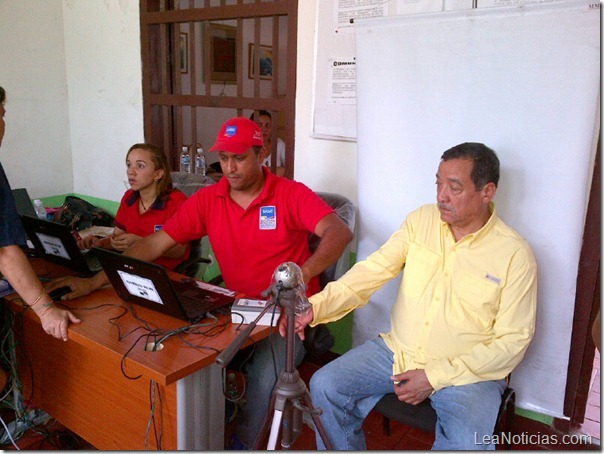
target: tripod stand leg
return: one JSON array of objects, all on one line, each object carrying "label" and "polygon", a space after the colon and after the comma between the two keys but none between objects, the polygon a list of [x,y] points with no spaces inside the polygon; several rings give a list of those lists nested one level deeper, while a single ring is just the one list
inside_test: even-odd
[{"label": "tripod stand leg", "polygon": [[259,450],[262,442],[266,437],[269,432],[271,425],[271,420],[272,422],[271,416],[275,407],[276,395],[273,393],[270,400],[269,406],[264,418],[263,423],[254,443],[252,449],[255,450]]},{"label": "tripod stand leg", "polygon": [[267,446],[267,450],[275,450],[283,418],[284,412],[285,412],[287,416],[287,398],[280,395],[276,395],[274,402],[274,412],[269,439]]},{"label": "tripod stand leg", "polygon": [[310,414],[314,422],[315,428],[322,440],[325,446],[326,450],[333,450],[331,442],[324,427],[320,418],[320,412],[315,410],[312,401],[312,399],[309,392],[307,391],[302,395],[302,399],[306,407],[311,409]]},{"label": "tripod stand leg", "polygon": [[267,450],[275,450],[276,445],[281,423],[283,412],[279,410],[275,410],[271,427],[271,431],[267,445]]}]

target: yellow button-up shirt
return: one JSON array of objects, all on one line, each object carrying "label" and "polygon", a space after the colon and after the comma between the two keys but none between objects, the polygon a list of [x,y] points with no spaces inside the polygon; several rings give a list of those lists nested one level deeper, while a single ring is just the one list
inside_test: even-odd
[{"label": "yellow button-up shirt", "polygon": [[489,220],[480,230],[456,242],[448,224],[442,221],[436,204],[426,205],[411,213],[402,225],[385,244],[363,261],[359,262],[337,281],[328,284],[322,292],[309,298],[314,310],[313,325],[337,320],[356,308],[367,304],[372,294],[404,270],[403,276],[391,314],[391,332],[380,334],[394,354],[393,374],[413,369],[424,369],[430,383],[435,390],[450,386],[505,378],[520,362],[534,334],[537,296],[536,264],[531,248],[522,237],[497,217],[493,203]]}]

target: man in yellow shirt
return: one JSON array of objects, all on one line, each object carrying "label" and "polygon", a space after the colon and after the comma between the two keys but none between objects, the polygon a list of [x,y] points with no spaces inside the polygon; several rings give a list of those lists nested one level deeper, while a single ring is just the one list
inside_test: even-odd
[{"label": "man in yellow shirt", "polygon": [[[367,304],[372,294],[405,270],[391,314],[391,331],[358,346],[322,368],[313,375],[310,385],[314,406],[324,409],[321,418],[335,449],[364,450],[366,446],[362,426],[364,419],[384,394],[394,391],[401,401],[417,405],[428,397],[438,416],[434,449],[494,449],[494,445],[484,443],[492,434],[507,376],[521,361],[534,334],[537,295],[536,264],[531,248],[519,234],[505,224],[497,215],[493,201],[499,178],[499,161],[494,151],[480,143],[463,143],[448,150],[442,155],[436,178],[437,204],[423,206],[408,215],[403,224],[382,247],[310,299],[313,308],[306,314],[297,318],[296,331],[302,335],[304,326],[337,320],[356,308]],[[322,440],[317,436],[318,448],[324,448]]]}]

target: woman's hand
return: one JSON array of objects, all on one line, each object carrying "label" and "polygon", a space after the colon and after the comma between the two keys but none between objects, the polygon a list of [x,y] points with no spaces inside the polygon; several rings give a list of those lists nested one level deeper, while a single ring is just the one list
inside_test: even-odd
[{"label": "woman's hand", "polygon": [[141,237],[133,234],[124,233],[114,236],[111,240],[111,246],[114,250],[122,252],[124,251],[141,239]]},{"label": "woman's hand", "polygon": [[81,250],[87,250],[93,247],[102,247],[101,244],[101,238],[97,238],[97,237],[93,235],[89,235],[79,240],[78,241],[78,245]]}]

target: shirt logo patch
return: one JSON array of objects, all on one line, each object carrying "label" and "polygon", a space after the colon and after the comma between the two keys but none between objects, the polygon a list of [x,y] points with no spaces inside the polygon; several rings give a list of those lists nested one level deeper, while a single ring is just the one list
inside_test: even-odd
[{"label": "shirt logo patch", "polygon": [[162,229],[163,225],[155,225],[154,228],[154,232],[156,232]]},{"label": "shirt logo patch", "polygon": [[485,276],[486,279],[491,281],[492,282],[496,283],[498,286],[501,282],[501,279],[494,276],[488,273]]},{"label": "shirt logo patch", "polygon": [[266,206],[260,208],[260,212],[259,225],[260,230],[272,230],[276,229],[277,225],[276,212],[276,206]]}]

